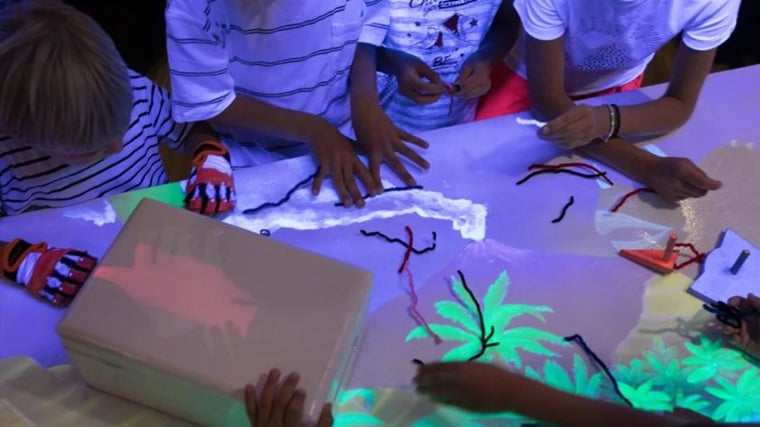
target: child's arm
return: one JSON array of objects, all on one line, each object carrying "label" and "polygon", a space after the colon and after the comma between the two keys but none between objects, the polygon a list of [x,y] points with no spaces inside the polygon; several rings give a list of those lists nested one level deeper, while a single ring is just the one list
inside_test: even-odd
[{"label": "child's arm", "polygon": [[429,163],[407,145],[407,142],[422,148],[428,148],[427,142],[398,128],[388,116],[382,108],[377,90],[377,81],[376,76],[377,68],[377,48],[373,45],[365,43],[358,43],[351,71],[350,81],[352,120],[358,143],[366,149],[369,159],[369,166],[370,172],[376,185],[375,191],[379,193],[382,189],[380,173],[380,164],[385,161],[389,166],[407,185],[414,186],[416,182],[404,165],[398,155],[402,155],[424,169],[429,168]]},{"label": "child's arm", "polygon": [[[527,36],[526,57],[528,68],[530,97],[534,115],[541,120],[549,122],[541,133],[543,138],[557,143],[566,148],[576,148],[587,144],[594,139],[607,135],[610,128],[609,111],[606,106],[577,106],[566,94],[564,88],[564,37],[549,41],[543,41]],[[682,43],[678,49],[671,81],[664,95],[654,100],[629,106],[619,106],[620,126],[619,135],[649,135],[669,132],[683,125],[693,113],[702,86],[711,69],[716,50],[698,51],[690,48]]]},{"label": "child's arm", "polygon": [[[172,81],[172,99],[173,115],[179,122],[191,122],[207,120],[216,128],[236,129],[255,135],[264,135],[282,139],[310,144],[320,172],[313,182],[312,193],[318,193],[325,177],[330,175],[340,198],[347,207],[352,204],[363,205],[364,201],[356,182],[357,177],[369,190],[374,187],[369,173],[358,157],[353,144],[334,126],[319,116],[276,106],[245,95],[236,90],[234,80],[229,70],[229,57],[223,42],[224,36],[223,31],[213,26],[208,27],[208,17],[203,12],[206,2],[199,0],[175,0],[168,3],[166,11],[167,35],[167,49]],[[216,5],[221,9],[225,5]]]},{"label": "child's arm", "polygon": [[214,126],[242,129],[255,134],[261,134],[283,139],[311,144],[313,155],[321,170],[312,184],[312,193],[318,194],[325,177],[331,176],[336,190],[345,207],[354,204],[360,207],[364,205],[364,199],[356,184],[357,177],[369,191],[376,187],[370,174],[357,156],[354,146],[337,128],[318,116],[303,112],[278,107],[238,93],[231,104],[217,116],[209,120]]},{"label": "child's arm", "polygon": [[[660,158],[620,138],[614,138],[604,144],[587,144],[593,139],[608,133],[610,124],[607,107],[576,106],[564,91],[564,41],[562,37],[548,41],[541,41],[526,35],[528,39],[525,53],[529,77],[528,82],[531,101],[536,117],[542,120],[556,119],[545,126],[538,132],[541,138],[550,140],[567,149],[578,148],[581,153],[603,162],[651,188],[667,201],[673,202],[688,198],[704,196],[707,192],[720,188],[721,183],[710,178],[690,160],[683,158]],[[626,107],[621,107],[621,118],[625,121]],[[565,130],[556,131],[555,126]],[[568,130],[570,124],[573,128]]]},{"label": "child's arm", "polygon": [[[474,362],[453,362],[428,364],[420,367],[414,381],[419,392],[427,395],[434,400],[477,412],[516,412],[536,420],[558,426],[569,427],[602,427],[613,426],[626,427],[655,426],[664,427],[686,425],[692,425],[696,420],[655,414],[638,410],[617,404],[581,397],[558,390],[493,365]],[[708,419],[702,419],[699,425],[714,425]]]},{"label": "child's arm", "polygon": [[455,82],[459,87],[459,91],[454,94],[465,98],[473,98],[481,96],[488,92],[491,86],[490,74],[492,69],[512,48],[519,34],[520,22],[519,17],[514,9],[512,0],[505,0],[501,4],[489,29],[479,47],[464,63]]}]

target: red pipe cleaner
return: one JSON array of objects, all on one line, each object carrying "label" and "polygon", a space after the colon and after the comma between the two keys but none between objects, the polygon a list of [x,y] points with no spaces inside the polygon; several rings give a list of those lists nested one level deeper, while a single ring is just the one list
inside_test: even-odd
[{"label": "red pipe cleaner", "polygon": [[[592,165],[580,162],[567,162],[554,165],[544,164],[533,164],[529,166],[528,170],[539,169],[559,169],[573,167],[578,167],[588,169],[600,174],[603,173],[602,171]],[[610,185],[614,185],[613,181],[605,175],[601,177]]]},{"label": "red pipe cleaner", "polygon": [[428,334],[432,336],[436,345],[440,344],[442,340],[430,327],[423,315],[417,310],[418,297],[416,293],[412,272],[409,268],[409,260],[413,246],[413,231],[409,226],[405,226],[408,238],[408,245],[401,264],[398,270],[399,275],[405,271],[407,274],[411,304],[409,308],[410,315],[420,324],[424,327]]},{"label": "red pipe cleaner", "polygon": [[619,200],[617,204],[610,209],[610,212],[617,212],[628,199],[633,196],[637,194],[646,192],[651,193],[656,193],[653,189],[644,187],[646,188],[642,188],[636,189],[626,194]]},{"label": "red pipe cleaner", "polygon": [[413,246],[413,231],[409,226],[405,226],[405,230],[407,234],[408,238],[408,245],[404,254],[402,262],[398,269],[398,274],[401,274],[407,266],[409,261]]},{"label": "red pipe cleaner", "polygon": [[693,263],[701,263],[705,258],[707,254],[699,252],[693,244],[689,243],[677,243],[673,246],[678,247],[687,247],[692,251],[694,255],[688,260],[680,264],[675,264],[673,269],[680,269],[689,265]]}]

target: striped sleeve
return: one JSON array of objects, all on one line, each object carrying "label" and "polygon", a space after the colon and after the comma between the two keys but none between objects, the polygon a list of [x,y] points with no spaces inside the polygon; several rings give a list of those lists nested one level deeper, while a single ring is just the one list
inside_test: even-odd
[{"label": "striped sleeve", "polygon": [[234,82],[228,67],[228,57],[224,45],[224,35],[218,14],[225,14],[226,1],[218,0],[212,3],[205,0],[170,0],[167,5],[166,14],[167,36],[167,50],[172,91],[172,116],[178,122],[192,122],[210,119],[217,116],[229,106],[235,98]]},{"label": "striped sleeve", "polygon": [[378,46],[382,45],[389,30],[390,20],[390,5],[388,0],[366,0],[367,10],[367,18],[360,34],[359,42]]}]

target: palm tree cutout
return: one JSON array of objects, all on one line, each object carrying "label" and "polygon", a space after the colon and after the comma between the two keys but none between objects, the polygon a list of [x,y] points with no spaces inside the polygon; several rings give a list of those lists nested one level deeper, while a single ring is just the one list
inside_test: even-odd
[{"label": "palm tree cutout", "polygon": [[[615,371],[621,390],[638,408],[648,410],[670,410],[674,407],[689,409],[710,417],[718,421],[737,422],[760,419],[760,369],[744,359],[738,350],[726,347],[720,340],[713,340],[702,334],[693,342],[685,342],[681,348],[666,345],[661,337],[655,337],[651,350],[643,352],[643,357],[630,360],[627,365],[617,365]],[[680,358],[680,350],[686,350],[686,357]]]},{"label": "palm tree cutout", "polygon": [[723,400],[718,406],[713,416],[714,419],[732,422],[739,422],[758,421],[760,418],[760,369],[756,368],[750,368],[745,371],[734,384],[724,377],[718,376],[715,380],[720,387],[706,387],[707,392],[716,397]]},{"label": "palm tree cutout", "polygon": [[[496,356],[505,363],[520,368],[523,362],[517,350],[550,357],[558,355],[543,344],[548,343],[564,346],[569,345],[561,337],[550,332],[532,327],[507,328],[512,320],[521,316],[528,315],[545,322],[544,313],[554,312],[547,306],[520,304],[503,304],[510,283],[507,274],[504,270],[489,287],[483,299],[482,309],[476,297],[467,284],[462,273],[458,271],[458,277],[453,277],[451,287],[456,301],[439,301],[434,304],[438,315],[455,324],[429,324],[430,328],[445,341],[464,342],[443,355],[442,361],[455,361],[480,359],[489,362]],[[428,334],[424,326],[417,326],[408,333],[406,341],[428,338]]]},{"label": "palm tree cutout", "polygon": [[600,371],[589,376],[588,369],[582,358],[578,353],[573,356],[573,378],[568,374],[563,367],[559,365],[556,361],[548,359],[544,362],[543,372],[537,371],[530,367],[526,368],[525,373],[526,377],[545,383],[557,389],[578,395],[594,398],[600,397],[600,389],[603,379],[603,375]]}]

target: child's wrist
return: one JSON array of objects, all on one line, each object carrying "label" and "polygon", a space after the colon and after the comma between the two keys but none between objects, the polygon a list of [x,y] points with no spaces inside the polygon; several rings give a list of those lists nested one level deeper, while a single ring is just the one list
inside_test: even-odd
[{"label": "child's wrist", "polygon": [[305,142],[311,145],[314,145],[332,137],[336,133],[340,134],[337,128],[319,116],[314,115],[310,115],[306,121]]}]

